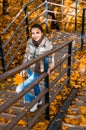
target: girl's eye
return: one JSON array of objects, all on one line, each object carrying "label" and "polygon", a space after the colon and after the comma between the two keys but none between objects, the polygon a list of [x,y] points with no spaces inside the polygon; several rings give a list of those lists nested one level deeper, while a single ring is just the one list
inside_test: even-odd
[{"label": "girl's eye", "polygon": [[35,32],[37,33],[31,33],[34,34],[39,34],[39,32]]},{"label": "girl's eye", "polygon": [[39,32],[35,32],[38,34],[39,34]]}]

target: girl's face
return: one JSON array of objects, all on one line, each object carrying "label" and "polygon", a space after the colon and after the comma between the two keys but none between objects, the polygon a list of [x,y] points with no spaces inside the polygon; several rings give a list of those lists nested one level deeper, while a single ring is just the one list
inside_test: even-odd
[{"label": "girl's face", "polygon": [[36,41],[37,41],[41,38],[43,34],[39,28],[32,28],[31,32],[32,34],[32,39]]}]

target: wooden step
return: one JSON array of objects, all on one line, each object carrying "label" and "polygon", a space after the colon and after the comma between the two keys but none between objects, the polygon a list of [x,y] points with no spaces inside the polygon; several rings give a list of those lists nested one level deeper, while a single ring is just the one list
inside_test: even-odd
[{"label": "wooden step", "polygon": [[[24,130],[26,127],[21,126],[17,125],[11,130]],[[8,123],[0,123],[0,130],[3,130],[4,128],[7,124]]]},{"label": "wooden step", "polygon": [[84,126],[70,125],[72,124],[63,123],[62,126],[68,126],[67,130],[86,130],[86,127]]},{"label": "wooden step", "polygon": [[8,120],[13,118],[17,116],[16,115],[7,113],[1,113],[0,116],[0,118],[4,117],[7,121]]}]

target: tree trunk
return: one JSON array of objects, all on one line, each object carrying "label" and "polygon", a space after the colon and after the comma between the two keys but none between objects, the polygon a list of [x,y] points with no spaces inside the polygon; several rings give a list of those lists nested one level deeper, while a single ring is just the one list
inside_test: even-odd
[{"label": "tree trunk", "polygon": [[23,0],[21,0],[20,3],[21,9],[23,5]]},{"label": "tree trunk", "polygon": [[9,13],[8,6],[9,8],[8,0],[3,0],[3,15],[8,15]]}]

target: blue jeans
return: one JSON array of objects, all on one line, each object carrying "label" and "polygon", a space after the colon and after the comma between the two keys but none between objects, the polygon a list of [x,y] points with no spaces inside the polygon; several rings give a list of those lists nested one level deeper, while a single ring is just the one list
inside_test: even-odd
[{"label": "blue jeans", "polygon": [[[31,71],[29,71],[31,70],[27,68],[26,71],[28,76],[28,80],[27,78],[23,83],[18,86],[17,85],[16,92],[18,93],[22,91],[28,87],[29,87],[29,85],[39,78],[40,75],[35,73]],[[31,101],[36,98],[34,97],[40,94],[40,87],[39,82],[34,88],[34,95],[28,92],[28,93],[24,95],[24,99],[28,102],[31,103],[29,102],[33,102]],[[44,60],[44,67],[45,73],[47,71],[48,67],[48,62],[49,64],[48,59],[50,58],[46,57]]]}]

